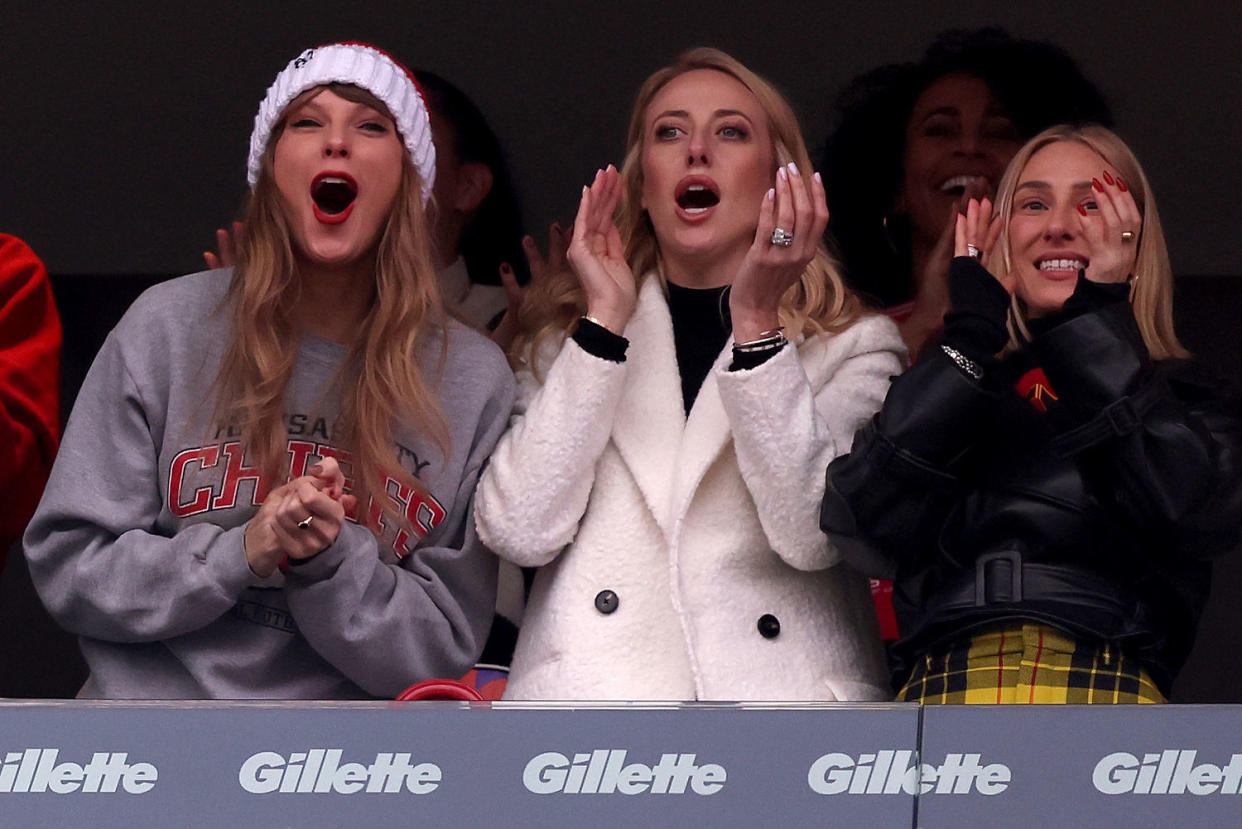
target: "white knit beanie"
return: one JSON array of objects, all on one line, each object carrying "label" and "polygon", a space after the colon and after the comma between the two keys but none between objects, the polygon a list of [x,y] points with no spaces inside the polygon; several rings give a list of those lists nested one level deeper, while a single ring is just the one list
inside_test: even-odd
[{"label": "white knit beanie", "polygon": [[291,61],[270,86],[256,116],[250,144],[247,172],[249,186],[253,189],[257,182],[262,160],[272,129],[289,103],[302,93],[313,87],[334,82],[351,84],[366,90],[386,105],[393,116],[400,135],[421,178],[423,203],[430,197],[435,177],[435,151],[432,139],[429,115],[423,96],[411,72],[382,50],[370,45],[356,42],[342,42],[308,49]]}]

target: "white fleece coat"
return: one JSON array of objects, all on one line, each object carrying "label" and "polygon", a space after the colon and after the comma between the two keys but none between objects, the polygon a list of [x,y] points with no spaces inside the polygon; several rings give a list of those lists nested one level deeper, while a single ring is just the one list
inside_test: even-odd
[{"label": "white fleece coat", "polygon": [[[875,700],[890,696],[867,580],[844,564],[817,524],[827,464],[850,447],[854,432],[879,408],[892,376],[901,372],[903,347],[895,327],[886,317],[866,317],[841,333],[818,335],[782,351],[756,369],[730,372],[732,340],[725,346],[685,417],[670,316],[660,281],[651,275],[642,283],[636,311],[625,331],[630,344],[623,364],[596,358],[568,339],[545,355],[542,385],[528,369],[518,372],[519,392],[513,419],[482,477],[475,501],[479,535],[492,550],[522,566],[539,566],[516,649],[506,699]],[[615,610],[610,608],[604,590],[616,594]]]}]

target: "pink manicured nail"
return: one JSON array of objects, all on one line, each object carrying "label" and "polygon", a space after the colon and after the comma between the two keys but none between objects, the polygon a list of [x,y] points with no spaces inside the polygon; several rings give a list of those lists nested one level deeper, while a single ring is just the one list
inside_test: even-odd
[{"label": "pink manicured nail", "polygon": [[768,201],[774,200],[775,192],[775,188],[770,188],[767,192],[766,197]]},{"label": "pink manicured nail", "polygon": [[820,172],[815,172],[813,175],[813,180],[817,183],[822,183],[822,178]]},{"label": "pink manicured nail", "polygon": [[782,180],[786,180],[788,176],[787,168],[783,166],[778,169],[777,176]]},{"label": "pink manicured nail", "polygon": [[799,171],[795,162],[792,161],[787,165],[791,175],[798,175]]}]

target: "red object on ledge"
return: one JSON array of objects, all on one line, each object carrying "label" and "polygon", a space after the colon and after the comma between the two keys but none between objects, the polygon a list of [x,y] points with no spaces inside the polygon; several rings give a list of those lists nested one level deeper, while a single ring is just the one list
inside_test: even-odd
[{"label": "red object on ledge", "polygon": [[443,700],[482,701],[483,697],[474,687],[458,680],[440,679],[432,679],[423,681],[410,686],[394,698],[399,701]]}]

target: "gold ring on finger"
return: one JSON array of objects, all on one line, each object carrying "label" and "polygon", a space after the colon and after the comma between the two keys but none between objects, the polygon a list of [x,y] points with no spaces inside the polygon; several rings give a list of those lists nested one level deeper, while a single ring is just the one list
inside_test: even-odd
[{"label": "gold ring on finger", "polygon": [[1121,232],[1120,236],[1123,242],[1127,242],[1131,241],[1135,236],[1135,232],[1128,230],[1126,230]]}]

